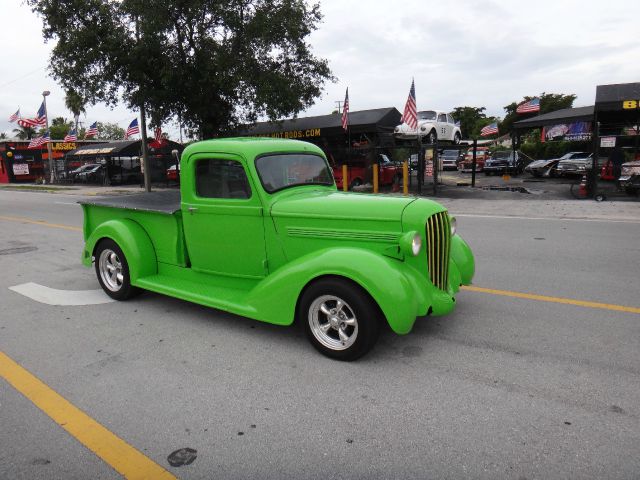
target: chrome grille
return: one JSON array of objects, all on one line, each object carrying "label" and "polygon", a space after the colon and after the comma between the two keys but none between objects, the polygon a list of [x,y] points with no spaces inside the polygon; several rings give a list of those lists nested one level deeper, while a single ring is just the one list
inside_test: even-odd
[{"label": "chrome grille", "polygon": [[427,260],[430,279],[434,286],[446,291],[448,284],[448,276],[450,245],[450,222],[447,212],[441,212],[435,214],[428,218],[426,226]]}]

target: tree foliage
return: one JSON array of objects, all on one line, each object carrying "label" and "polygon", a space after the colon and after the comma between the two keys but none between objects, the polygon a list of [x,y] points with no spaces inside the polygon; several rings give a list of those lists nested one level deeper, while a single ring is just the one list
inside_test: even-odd
[{"label": "tree foliage", "polygon": [[71,89],[66,92],[65,99],[65,106],[70,110],[74,117],[74,128],[78,129],[78,119],[81,113],[85,113],[85,103],[83,99],[75,90]]},{"label": "tree foliage", "polygon": [[463,107],[456,107],[451,114],[456,121],[459,121],[463,138],[478,138],[480,135],[480,131],[483,127],[499,120],[498,118],[491,116],[487,117],[485,113],[486,107],[475,107],[465,106]]},{"label": "tree foliage", "polygon": [[207,137],[230,132],[240,123],[252,122],[263,116],[273,119],[294,115],[313,104],[325,82],[332,79],[327,61],[314,56],[306,40],[321,20],[319,4],[309,5],[303,0],[237,0],[230,2],[215,0],[25,0],[44,20],[43,33],[45,40],[55,40],[50,67],[53,75],[67,91],[75,91],[90,104],[102,101],[113,106],[122,98],[131,109],[144,105],[151,114],[151,124],[158,124],[163,120],[180,113],[187,127]]},{"label": "tree foliage", "polygon": [[125,130],[121,127],[114,123],[107,123],[97,122],[98,134],[95,138],[101,140],[124,140]]},{"label": "tree foliage", "polygon": [[[499,126],[500,134],[504,134],[509,133],[512,129],[514,122],[528,118],[552,112],[560,109],[571,108],[577,96],[573,94],[568,95],[548,93],[544,92],[537,96],[526,96],[520,101],[511,103],[504,107],[506,114]],[[540,98],[540,111],[520,114],[516,112],[517,107],[522,103],[533,99],[534,98]]]},{"label": "tree foliage", "polygon": [[[63,117],[57,117],[53,118],[49,127],[50,135],[51,140],[62,140],[66,135],[73,127],[73,122]],[[39,135],[45,133],[44,129],[41,129]]]},{"label": "tree foliage", "polygon": [[34,137],[36,132],[34,128],[30,127],[25,127],[19,126],[14,128],[12,132],[15,138],[22,140],[30,140]]}]

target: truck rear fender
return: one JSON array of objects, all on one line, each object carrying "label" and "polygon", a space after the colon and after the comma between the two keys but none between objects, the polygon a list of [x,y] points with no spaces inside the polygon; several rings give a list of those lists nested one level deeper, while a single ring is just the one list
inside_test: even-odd
[{"label": "truck rear fender", "polygon": [[393,331],[399,334],[407,334],[411,329],[417,316],[426,314],[426,306],[422,312],[420,305],[425,306],[430,304],[430,299],[425,298],[425,290],[418,287],[418,274],[401,261],[358,248],[332,248],[308,254],[297,259],[280,268],[257,285],[249,294],[247,300],[248,305],[260,313],[261,319],[273,323],[287,325],[292,324],[295,318],[297,303],[303,291],[312,282],[324,276],[337,276],[351,280],[363,288],[377,304]]},{"label": "truck rear fender", "polygon": [[135,286],[137,279],[156,274],[157,270],[157,260],[154,247],[147,233],[141,225],[130,219],[114,219],[101,224],[88,236],[83,253],[83,264],[90,266],[95,255],[95,249],[101,239],[108,238],[116,242],[122,250],[128,262],[131,281]]}]

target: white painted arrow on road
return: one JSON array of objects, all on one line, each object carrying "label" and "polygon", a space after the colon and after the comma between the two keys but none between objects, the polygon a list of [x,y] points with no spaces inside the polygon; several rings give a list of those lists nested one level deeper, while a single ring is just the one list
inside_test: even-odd
[{"label": "white painted arrow on road", "polygon": [[32,282],[9,287],[9,289],[38,302],[49,305],[62,306],[74,306],[95,305],[113,302],[115,301],[106,295],[103,290],[83,290],[79,291],[54,289]]}]

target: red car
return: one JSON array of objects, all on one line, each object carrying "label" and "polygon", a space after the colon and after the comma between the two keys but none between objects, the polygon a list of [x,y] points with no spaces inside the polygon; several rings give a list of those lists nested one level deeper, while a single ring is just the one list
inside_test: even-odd
[{"label": "red car", "polygon": [[179,164],[177,165],[179,166],[173,165],[166,170],[166,177],[168,181],[178,181],[178,173],[180,169]]},{"label": "red car", "polygon": [[[393,163],[386,154],[379,154],[379,173],[378,175],[379,185],[391,185],[396,181],[400,181],[402,177],[402,168]],[[347,173],[349,182],[349,189],[363,184],[366,174],[366,164],[364,159],[359,159],[346,166],[348,167]],[[337,165],[333,167],[334,176],[338,189],[343,189],[343,180],[342,176],[343,172],[342,165]]]},{"label": "red car", "polygon": [[[477,147],[476,152],[476,171],[482,171],[484,167],[485,161],[489,158],[490,154],[488,147]],[[463,172],[468,171],[472,171],[473,159],[473,148],[470,148],[465,155],[464,160],[458,164],[458,169]]]}]

